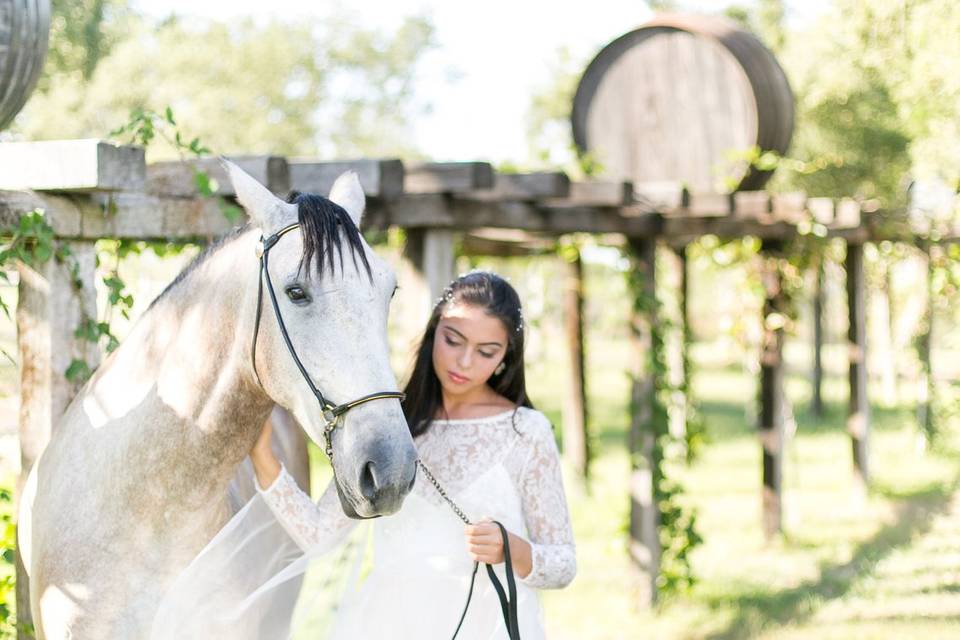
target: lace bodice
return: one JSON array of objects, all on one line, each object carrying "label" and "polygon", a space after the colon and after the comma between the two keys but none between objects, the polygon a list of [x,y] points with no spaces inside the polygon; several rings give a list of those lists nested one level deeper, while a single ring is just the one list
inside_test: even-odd
[{"label": "lace bodice", "polygon": [[[527,539],[532,548],[532,570],[522,583],[533,588],[559,588],[567,585],[576,573],[574,540],[562,482],[559,455],[550,423],[542,413],[522,407],[515,412],[509,411],[483,418],[434,421],[426,432],[415,440],[420,459],[473,521],[496,515],[513,533]],[[297,486],[294,479],[283,468],[276,481],[261,494],[292,538],[305,550],[327,549],[346,538],[357,522],[346,517],[341,510],[335,487],[332,482],[316,504]],[[412,492],[440,510],[451,510],[424,474],[419,472]],[[501,494],[510,492],[498,488],[493,496],[489,490],[473,491],[475,483],[486,482],[495,487],[490,472],[496,469],[504,470],[518,500]],[[397,514],[374,521],[374,527],[391,527],[403,518],[404,508]],[[391,531],[413,531],[417,528],[394,527]]]}]

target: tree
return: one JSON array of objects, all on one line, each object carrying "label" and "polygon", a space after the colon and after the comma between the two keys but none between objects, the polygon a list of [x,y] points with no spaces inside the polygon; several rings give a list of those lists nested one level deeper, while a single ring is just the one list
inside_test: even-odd
[{"label": "tree", "polygon": [[[89,32],[100,48],[86,59],[64,57],[64,65],[52,64],[46,88],[35,95],[17,121],[19,135],[29,139],[103,137],[128,119],[130,111],[139,108],[160,111],[171,105],[181,129],[219,153],[254,153],[288,155],[416,155],[407,132],[412,107],[412,82],[418,58],[433,42],[432,25],[424,18],[409,18],[390,36],[363,29],[338,16],[327,22],[269,23],[261,26],[248,19],[231,24],[187,22],[172,16],[157,25],[142,17],[126,14],[121,30],[96,8],[108,0],[90,1],[92,9],[87,13]],[[57,33],[58,47],[68,52],[76,32]],[[172,148],[159,145],[150,151],[156,157],[175,155]],[[88,68],[96,60],[89,77],[77,70]]]}]

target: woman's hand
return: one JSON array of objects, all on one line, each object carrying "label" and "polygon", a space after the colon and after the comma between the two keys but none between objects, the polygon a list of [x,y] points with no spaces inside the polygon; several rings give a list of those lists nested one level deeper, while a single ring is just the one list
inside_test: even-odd
[{"label": "woman's hand", "polygon": [[[465,530],[466,545],[468,553],[475,562],[490,564],[498,564],[504,562],[504,550],[503,539],[499,527],[491,521],[483,521],[473,525],[466,525]],[[525,578],[530,572],[532,568],[532,557],[531,546],[526,540],[507,531],[512,563],[516,575],[521,578]]]},{"label": "woman's hand", "polygon": [[281,467],[272,451],[271,444],[272,424],[269,418],[265,423],[257,440],[251,450],[249,455],[252,460],[258,483],[263,490],[270,487],[276,479],[279,474]]}]

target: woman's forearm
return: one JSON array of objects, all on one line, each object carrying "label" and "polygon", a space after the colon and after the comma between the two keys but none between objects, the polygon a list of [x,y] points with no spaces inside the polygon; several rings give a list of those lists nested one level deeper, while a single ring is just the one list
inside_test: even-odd
[{"label": "woman's forearm", "polygon": [[508,534],[512,562],[515,574],[522,579],[527,577],[530,573],[532,569],[532,549],[530,543],[521,537],[511,533]]},{"label": "woman's forearm", "polygon": [[251,455],[251,459],[253,463],[257,481],[261,489],[267,489],[272,485],[280,473],[281,465],[272,452],[260,452]]}]

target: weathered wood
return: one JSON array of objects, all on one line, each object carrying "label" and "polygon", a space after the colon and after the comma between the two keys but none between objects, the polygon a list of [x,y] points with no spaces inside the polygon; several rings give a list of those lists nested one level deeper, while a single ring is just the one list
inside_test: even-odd
[{"label": "weathered wood", "polygon": [[779,271],[776,265],[776,257],[783,247],[780,242],[764,242],[761,252],[762,268],[762,279],[765,297],[763,312],[763,340],[761,358],[759,433],[762,450],[762,473],[763,491],[762,500],[764,532],[768,540],[782,531],[783,507],[782,494],[784,427],[785,420],[784,373],[783,353],[785,301]]},{"label": "weathered wood", "polygon": [[[218,158],[198,158],[190,160],[153,163],[147,166],[147,192],[153,195],[179,197],[193,197],[199,195],[196,183],[196,172],[203,172],[210,178],[215,196],[236,196],[235,189]],[[274,156],[234,156],[229,159],[275,194],[285,198],[290,190],[290,176],[287,161],[284,157]]]},{"label": "weathered wood", "polygon": [[759,189],[771,173],[745,161],[730,161],[730,151],[754,147],[786,153],[792,132],[794,104],[787,78],[774,57],[755,36],[726,19],[709,16],[661,14],[645,25],[618,38],[604,48],[585,70],[576,92],[571,115],[574,139],[579,148],[589,152],[613,179],[682,181],[695,190],[714,190],[719,181],[731,180],[738,190]]},{"label": "weathered wood", "polygon": [[[21,469],[16,488],[17,503],[32,466],[48,442],[54,426],[81,385],[66,379],[65,373],[75,357],[95,368],[99,357],[97,345],[80,339],[74,335],[83,318],[96,318],[96,295],[94,284],[96,254],[93,242],[73,242],[68,245],[78,268],[77,276],[83,286],[78,289],[74,287],[70,265],[52,259],[35,268],[22,264],[18,265],[19,279],[16,315],[21,393],[18,431],[21,455]],[[20,572],[17,579],[17,603],[21,621],[29,621],[29,595],[27,573]]]},{"label": "weathered wood", "polygon": [[733,211],[733,195],[713,192],[692,192],[689,197],[688,215],[696,217],[725,216],[729,216]]},{"label": "weathered wood", "polygon": [[835,218],[832,224],[838,228],[855,228],[860,226],[861,220],[861,207],[859,202],[851,198],[843,198],[836,203]]},{"label": "weathered wood", "polygon": [[460,245],[464,255],[504,257],[522,257],[539,256],[556,253],[557,242],[551,237],[510,229],[482,228],[463,234]]},{"label": "weathered wood", "polygon": [[190,239],[198,237],[215,237],[223,234],[247,220],[245,214],[235,223],[227,219],[221,207],[221,202],[215,198],[166,198],[136,193],[120,193],[109,197],[101,196],[93,197],[88,205],[82,207],[81,236],[87,238],[108,237],[150,239]]},{"label": "weathered wood", "polygon": [[682,183],[669,181],[647,182],[634,183],[634,196],[636,200],[648,204],[651,210],[658,210],[668,215],[673,214],[688,214],[686,210],[689,206],[690,200],[690,193]]},{"label": "weathered wood", "polygon": [[492,188],[494,184],[494,172],[491,164],[484,162],[441,162],[439,163],[416,163],[406,165],[403,186],[404,193],[410,194],[433,193],[460,193]]},{"label": "weathered wood", "polygon": [[[640,587],[640,605],[647,608],[657,601],[656,579],[659,573],[661,550],[659,539],[659,511],[655,500],[653,483],[655,464],[653,456],[654,436],[652,423],[654,397],[652,328],[657,321],[654,308],[640,312],[632,308],[630,317],[631,377],[631,413],[628,446],[631,467],[630,488],[630,552],[632,560],[643,575]],[[644,295],[653,298],[656,290],[655,264],[656,242],[652,239],[628,238],[635,276],[642,284]]]},{"label": "weathered wood", "polygon": [[583,315],[584,295],[583,264],[578,250],[573,247],[571,256],[564,261],[563,311],[565,338],[568,363],[567,388],[562,408],[563,428],[563,453],[565,459],[581,480],[589,479],[590,461],[590,446],[586,392],[586,377],[585,373]]},{"label": "weathered wood", "polygon": [[546,198],[566,198],[570,192],[570,181],[566,174],[559,172],[537,172],[520,174],[505,174],[499,173],[494,176],[494,184],[492,189],[471,192],[468,197],[489,201],[531,201]]},{"label": "weathered wood", "polygon": [[824,278],[825,274],[823,262],[823,257],[815,266],[815,285],[813,295],[813,358],[812,381],[811,413],[818,418],[824,416],[824,407],[822,395],[823,376],[822,352],[824,339],[823,328]]},{"label": "weathered wood", "polygon": [[807,199],[807,207],[811,214],[815,222],[825,225],[831,225],[834,220],[835,204],[833,198],[826,198],[818,197]]},{"label": "weathered wood", "polygon": [[568,196],[564,199],[554,202],[547,202],[547,204],[565,204],[595,206],[613,206],[628,205],[633,202],[633,185],[629,182],[611,182],[587,181],[585,182],[571,182]]},{"label": "weathered wood", "polygon": [[772,197],[772,214],[775,220],[796,224],[800,222],[806,217],[807,205],[807,198],[805,192],[789,192],[791,193],[775,194]]},{"label": "weathered wood", "polygon": [[145,186],[145,172],[144,148],[130,145],[117,145],[97,139],[30,142],[11,142],[0,144],[0,189],[12,190],[63,191],[96,191],[141,190]]},{"label": "weathered wood", "polygon": [[51,194],[41,194],[29,191],[0,191],[0,231],[15,228],[19,223],[21,216],[36,210],[42,211],[45,219],[58,237],[79,237],[81,233],[82,208],[77,202],[90,201],[81,196],[76,199],[70,196],[59,196]]},{"label": "weathered wood", "polygon": [[410,287],[420,299],[420,308],[425,322],[433,308],[445,289],[455,277],[456,269],[456,257],[454,247],[454,232],[449,229],[409,229],[407,235],[404,256],[413,266],[416,280]]},{"label": "weathered wood", "polygon": [[660,227],[660,221],[657,215],[625,208],[573,206],[551,206],[519,201],[491,201],[468,197],[423,194],[402,197],[394,201],[370,206],[366,224],[373,228],[383,228],[392,225],[408,228],[451,228],[469,230],[484,227],[506,228],[555,234],[589,231],[595,233],[620,233],[636,236],[654,236]]},{"label": "weathered wood", "polygon": [[859,244],[848,244],[845,264],[847,276],[847,289],[849,320],[848,336],[849,370],[849,385],[850,389],[847,427],[852,443],[854,474],[859,487],[865,491],[869,481],[868,446],[869,438],[870,416],[867,394],[867,345],[865,309],[865,283],[863,263],[863,246]]},{"label": "weathered wood", "polygon": [[0,131],[8,125],[27,101],[41,74],[47,53],[51,12],[49,0],[0,0],[0,89]]},{"label": "weathered wood", "polygon": [[400,160],[390,159],[363,159],[352,161],[343,161],[321,162],[310,160],[288,160],[291,189],[298,191],[326,195],[338,176],[347,171],[356,172],[364,192],[368,198],[374,197],[384,199],[396,198],[404,192],[404,166]]},{"label": "weathered wood", "polygon": [[742,191],[733,194],[733,215],[737,218],[759,219],[762,220],[768,219],[771,212],[771,198],[769,194],[763,191]]}]

